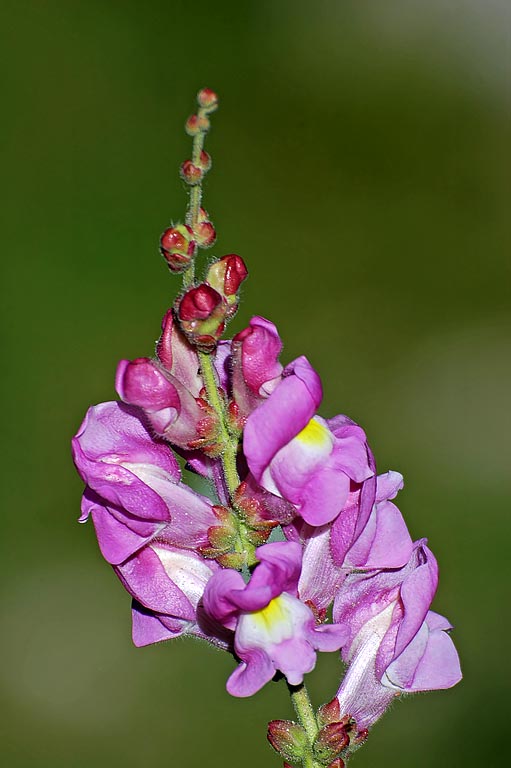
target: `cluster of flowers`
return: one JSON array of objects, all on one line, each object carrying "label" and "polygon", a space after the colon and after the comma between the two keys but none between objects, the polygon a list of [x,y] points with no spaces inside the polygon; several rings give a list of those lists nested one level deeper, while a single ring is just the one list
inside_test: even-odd
[{"label": "cluster of flowers", "polygon": [[[316,414],[322,398],[321,378],[304,356],[283,367],[279,361],[282,345],[275,325],[259,316],[230,340],[218,340],[237,305],[239,286],[248,273],[240,256],[230,255],[211,264],[204,282],[190,285],[164,317],[155,357],[120,361],[115,384],[121,400],[92,406],[72,443],[75,464],[86,485],[80,521],[93,520],[101,551],[132,597],[133,641],[138,647],[190,634],[233,654],[238,663],[226,685],[232,696],[251,696],[280,672],[291,686],[299,686],[316,663],[316,651],[340,651],[348,669],[333,700],[317,714],[321,729],[315,753],[318,764],[340,766],[397,694],[450,687],[461,679],[459,659],[449,634],[450,622],[429,609],[439,581],[436,560],[423,539],[413,542],[394,499],[403,484],[402,475],[393,471],[378,475],[364,431],[345,415],[327,419]],[[186,271],[197,247],[195,232],[200,225],[205,247],[215,239],[206,212],[194,224],[173,227],[162,235],[162,251],[172,271]],[[300,736],[286,720],[270,724],[270,741],[287,760],[298,759]],[[211,499],[184,484],[176,454],[185,460],[188,469],[210,481]]]}]

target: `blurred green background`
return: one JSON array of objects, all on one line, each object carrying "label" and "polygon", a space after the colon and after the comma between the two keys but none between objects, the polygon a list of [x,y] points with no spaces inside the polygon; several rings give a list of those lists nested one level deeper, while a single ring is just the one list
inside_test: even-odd
[{"label": "blurred green background", "polygon": [[[151,355],[162,315],[178,288],[156,251],[160,231],[183,216],[186,195],[176,170],[191,148],[182,128],[201,86],[217,89],[222,102],[206,144],[215,164],[207,179],[205,203],[220,234],[214,255],[238,252],[251,272],[232,331],[240,330],[254,313],[275,321],[285,342],[284,362],[305,353],[324,378],[323,416],[345,412],[365,426],[381,470],[400,469],[407,483],[398,500],[414,537],[427,536],[441,566],[441,581],[434,607],[452,619],[466,679],[452,691],[419,695],[393,706],[354,760],[355,767],[500,766],[507,735],[509,594],[505,594],[509,557],[510,200],[510,5],[504,1],[392,0],[210,2],[2,0],[2,168],[6,184],[2,206],[5,441],[1,559],[4,628],[0,638],[4,765],[14,768],[84,768],[108,766],[280,766],[265,740],[266,721],[291,715],[284,685],[269,685],[251,700],[234,700],[223,689],[234,662],[229,657],[189,640],[137,650],[131,646],[129,599],[98,553],[92,526],[76,525],[82,486],[72,467],[68,443],[89,404],[114,398],[113,375],[119,358]],[[309,685],[317,704],[334,695],[340,672],[336,654],[324,655]]]}]

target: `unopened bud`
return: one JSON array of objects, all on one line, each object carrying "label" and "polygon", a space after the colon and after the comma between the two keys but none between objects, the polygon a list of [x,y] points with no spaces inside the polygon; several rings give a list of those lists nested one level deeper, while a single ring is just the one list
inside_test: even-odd
[{"label": "unopened bud", "polygon": [[204,174],[210,170],[212,164],[211,157],[205,150],[202,150],[200,154],[199,161],[198,165]]},{"label": "unopened bud", "polygon": [[338,758],[328,764],[327,768],[345,768],[345,763],[343,759],[342,758]]},{"label": "unopened bud", "polygon": [[200,107],[208,109],[208,111],[212,111],[217,108],[218,104],[218,98],[215,92],[208,88],[203,88],[198,92],[197,97],[197,101]]},{"label": "unopened bud", "polygon": [[198,223],[194,229],[194,235],[198,245],[202,248],[207,248],[212,246],[216,239],[216,232],[212,223],[208,221],[204,221]]},{"label": "unopened bud", "polygon": [[188,290],[176,304],[176,313],[182,328],[190,342],[203,351],[212,351],[222,334],[225,327],[226,311],[226,303],[222,296],[212,287],[205,282]]},{"label": "unopened bud", "polygon": [[228,306],[228,317],[232,317],[236,312],[238,300],[236,295],[241,284],[248,274],[245,264],[242,258],[235,254],[230,254],[215,262],[209,267],[206,279],[208,283],[224,296]]},{"label": "unopened bud", "polygon": [[293,762],[301,762],[307,747],[307,736],[305,730],[298,724],[292,721],[282,720],[273,720],[268,725],[267,738],[274,749],[286,760]]},{"label": "unopened bud", "polygon": [[170,270],[174,272],[181,272],[186,270],[189,266],[195,255],[196,249],[196,242],[191,228],[183,224],[181,224],[165,230],[160,239],[160,251],[166,260]]},{"label": "unopened bud", "polygon": [[314,756],[321,762],[326,763],[338,757],[340,752],[348,745],[350,741],[349,736],[346,730],[346,725],[341,722],[333,722],[322,727],[314,740],[313,749]]},{"label": "unopened bud", "polygon": [[188,160],[183,162],[180,169],[180,174],[182,179],[188,184],[192,186],[197,185],[202,180],[203,176],[203,172],[200,168],[193,164],[192,160]]},{"label": "unopened bud", "polygon": [[210,126],[210,122],[208,118],[194,114],[188,118],[185,124],[185,129],[187,134],[191,136],[195,136],[199,133],[205,133],[209,130]]}]

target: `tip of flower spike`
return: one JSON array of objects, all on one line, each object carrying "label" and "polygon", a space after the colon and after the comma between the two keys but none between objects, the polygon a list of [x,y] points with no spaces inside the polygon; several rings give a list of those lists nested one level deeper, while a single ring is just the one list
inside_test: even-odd
[{"label": "tip of flower spike", "polygon": [[218,107],[218,97],[216,93],[212,90],[208,88],[203,88],[198,92],[197,97],[197,101],[200,107],[205,108],[212,111]]},{"label": "tip of flower spike", "polygon": [[188,135],[194,136],[200,133],[207,133],[210,127],[210,120],[206,117],[200,116],[196,114],[192,114],[187,120],[185,124],[185,130]]}]

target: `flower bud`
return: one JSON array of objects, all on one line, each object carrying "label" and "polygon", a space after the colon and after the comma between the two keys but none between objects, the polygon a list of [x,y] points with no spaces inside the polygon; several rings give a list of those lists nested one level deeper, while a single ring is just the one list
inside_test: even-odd
[{"label": "flower bud", "polygon": [[200,116],[196,114],[192,114],[188,119],[185,124],[185,130],[188,135],[194,136],[200,133],[205,133],[209,130],[210,126],[210,120],[206,117]]},{"label": "flower bud", "polygon": [[225,300],[215,289],[205,282],[188,290],[177,302],[176,313],[182,329],[191,343],[203,351],[212,351],[224,331],[227,308]]},{"label": "flower bud", "polygon": [[200,107],[205,108],[209,111],[212,111],[217,108],[218,104],[218,98],[215,92],[208,88],[203,88],[198,92],[197,97],[197,101]]},{"label": "flower bud", "polygon": [[194,235],[198,245],[202,248],[207,248],[213,245],[216,239],[216,232],[212,223],[208,221],[199,222],[194,229]]},{"label": "flower bud", "polygon": [[334,760],[345,747],[349,744],[350,740],[346,729],[346,725],[342,722],[333,722],[322,727],[314,740],[313,749],[314,756],[321,762],[326,763]]},{"label": "flower bud", "polygon": [[204,174],[210,170],[212,164],[211,157],[207,151],[202,150],[200,154],[199,161],[198,165]]},{"label": "flower bud", "polygon": [[177,273],[186,270],[195,256],[196,248],[196,242],[191,228],[184,224],[180,224],[164,231],[160,239],[160,251],[166,260],[170,270]]},{"label": "flower bud", "polygon": [[188,160],[183,162],[180,169],[180,173],[181,177],[185,182],[191,186],[197,185],[202,180],[203,176],[203,172],[200,168],[193,164],[192,160]]},{"label": "flower bud", "polygon": [[215,262],[209,268],[206,277],[207,282],[221,294],[224,296],[228,306],[228,312],[227,317],[232,317],[236,312],[238,303],[237,294],[239,287],[248,274],[245,264],[242,258],[235,254],[230,254]]},{"label": "flower bud", "polygon": [[298,724],[292,721],[284,720],[273,720],[268,725],[267,738],[273,748],[286,760],[293,762],[301,762],[307,747],[307,736],[304,729]]}]

